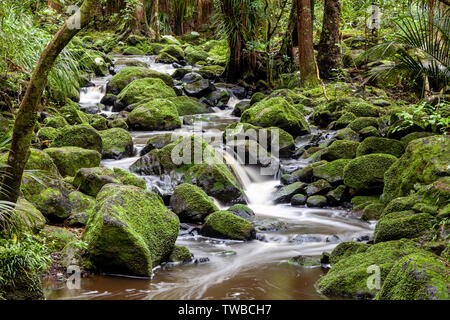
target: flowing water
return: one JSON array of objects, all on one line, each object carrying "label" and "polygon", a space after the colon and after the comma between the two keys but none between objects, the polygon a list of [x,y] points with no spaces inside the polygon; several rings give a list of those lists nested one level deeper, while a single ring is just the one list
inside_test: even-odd
[{"label": "flowing water", "polygon": [[[95,276],[81,280],[81,289],[67,289],[65,284],[56,282],[47,283],[46,294],[47,299],[326,299],[315,291],[314,283],[327,271],[320,267],[312,268],[302,267],[287,263],[290,258],[300,255],[319,257],[323,251],[331,252],[339,242],[351,240],[373,234],[373,224],[363,222],[348,211],[336,209],[318,209],[303,207],[293,207],[288,204],[274,205],[270,199],[280,179],[275,176],[262,176],[258,167],[242,165],[219,144],[224,157],[245,189],[250,208],[256,213],[256,224],[265,227],[266,232],[261,232],[257,240],[247,242],[213,239],[200,236],[196,231],[192,232],[181,230],[176,245],[187,246],[194,255],[195,262],[190,264],[167,264],[155,268],[153,279],[147,279],[107,275]],[[187,135],[200,129],[203,136],[221,140],[222,130],[229,124],[240,120],[230,115],[231,111],[240,100],[232,96],[225,110],[215,109],[213,113],[193,117],[196,121],[191,125],[184,125],[172,133],[176,135]],[[92,79],[95,86],[81,89],[80,105],[86,107],[98,105],[105,92],[106,83],[110,77]],[[150,189],[157,189],[161,194],[170,193],[173,187],[168,176],[146,176],[145,178]],[[167,132],[131,132],[138,155],[150,136]],[[170,74],[175,70],[171,65],[159,64],[154,63],[154,57],[125,57],[142,60],[152,69]],[[127,170],[139,157],[138,156],[119,160],[102,160],[102,166],[121,168]],[[281,166],[290,171],[306,164],[296,160],[281,160]],[[102,113],[108,116],[113,112],[103,109]],[[299,138],[297,146],[304,143]]]}]

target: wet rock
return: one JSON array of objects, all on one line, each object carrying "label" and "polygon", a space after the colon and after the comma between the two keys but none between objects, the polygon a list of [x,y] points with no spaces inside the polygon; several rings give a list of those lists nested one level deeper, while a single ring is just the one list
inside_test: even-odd
[{"label": "wet rock", "polygon": [[82,125],[68,126],[61,128],[58,135],[55,139],[51,144],[50,147],[77,147],[85,149],[94,150],[98,151],[100,154],[102,151],[102,141],[101,137],[97,131],[93,127],[89,125],[84,124]]},{"label": "wet rock", "polygon": [[193,255],[186,246],[174,246],[174,247],[168,259],[168,262],[178,262],[187,263],[191,261],[192,261]]},{"label": "wet rock", "polygon": [[308,185],[305,189],[306,194],[310,197],[311,196],[317,195],[320,194],[326,194],[332,188],[331,185],[325,180],[321,179],[319,180],[314,182]]},{"label": "wet rock", "polygon": [[404,152],[405,146],[403,143],[397,140],[377,137],[368,137],[362,142],[360,144],[357,149],[356,154],[358,157],[363,155],[377,153],[390,154],[398,158],[402,156]]},{"label": "wet rock", "polygon": [[251,210],[248,206],[240,204],[238,204],[228,208],[227,211],[228,211],[234,214],[239,217],[240,217],[249,221],[251,221],[254,219],[255,215],[255,214],[252,209]]},{"label": "wet rock", "polygon": [[304,192],[306,187],[307,187],[306,183],[300,182],[295,182],[295,183],[287,185],[288,186],[283,187],[276,191],[273,197],[274,204],[275,203],[286,203],[290,202],[292,197],[296,194]]},{"label": "wet rock", "polygon": [[290,241],[288,242],[301,244],[306,243],[318,243],[323,242],[323,241],[322,237],[313,235],[301,234],[297,234],[299,235],[296,235],[289,240]]},{"label": "wet rock", "polygon": [[328,192],[326,195],[327,200],[330,205],[337,205],[348,199],[348,191],[346,186],[345,185],[341,185],[336,188]]},{"label": "wet rock", "polygon": [[181,81],[184,83],[188,84],[193,83],[200,80],[203,80],[203,78],[199,73],[195,72],[188,72],[182,77]]},{"label": "wet rock", "polygon": [[155,149],[160,149],[164,147],[168,144],[172,142],[172,136],[171,132],[166,134],[161,134],[155,135],[149,138],[146,143],[146,146],[141,150],[140,155],[142,156]]},{"label": "wet rock", "polygon": [[225,90],[216,90],[206,95],[204,98],[208,101],[208,105],[212,106],[223,105],[227,105],[227,104],[230,99],[230,94]]},{"label": "wet rock", "polygon": [[244,111],[248,109],[250,106],[250,102],[247,100],[243,101],[242,101],[236,104],[234,110],[233,108],[232,114],[233,116],[240,117]]},{"label": "wet rock", "polygon": [[187,83],[183,84],[184,92],[185,90],[186,95],[193,97],[200,98],[215,90],[216,89],[214,85],[210,80],[205,79],[201,79],[190,83]]},{"label": "wet rock", "polygon": [[306,204],[307,196],[306,196],[302,194],[297,194],[293,195],[290,202],[292,206],[306,205],[304,204]]},{"label": "wet rock", "polygon": [[319,258],[308,256],[304,256],[300,255],[292,258],[287,261],[291,264],[299,265],[300,266],[310,268],[318,267],[321,265],[320,260]]},{"label": "wet rock", "polygon": [[181,127],[181,121],[175,104],[167,99],[153,99],[153,100],[143,103],[138,106],[129,114],[128,121],[129,125],[136,130],[172,130]]},{"label": "wet rock", "polygon": [[326,197],[319,195],[314,195],[307,198],[307,206],[310,207],[323,207],[327,205],[327,201]]},{"label": "wet rock", "polygon": [[201,230],[201,234],[206,236],[218,238],[232,239],[237,240],[250,240],[255,238],[256,232],[253,224],[244,219],[237,216],[230,212],[226,211],[216,211],[207,217],[204,225]]},{"label": "wet rock", "polygon": [[103,149],[102,153],[103,159],[113,159],[118,160],[123,158],[132,156],[134,151],[133,142],[131,135],[127,130],[120,128],[114,128],[106,130],[100,132],[100,137],[101,135],[103,145]]},{"label": "wet rock", "polygon": [[100,153],[94,150],[89,150],[76,147],[63,147],[59,148],[48,148],[44,150],[52,159],[55,164],[58,168],[58,170],[62,176],[74,176],[80,168],[86,168],[97,167],[100,165],[101,155]]}]

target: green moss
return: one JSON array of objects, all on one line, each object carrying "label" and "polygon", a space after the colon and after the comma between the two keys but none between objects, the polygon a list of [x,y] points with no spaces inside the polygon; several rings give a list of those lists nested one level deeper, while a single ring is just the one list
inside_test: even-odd
[{"label": "green moss", "polygon": [[386,203],[397,197],[405,196],[409,194],[413,187],[416,183],[427,184],[432,183],[441,176],[445,176],[449,174],[450,152],[450,136],[433,136],[414,140],[410,142],[401,158],[385,173],[385,184],[382,197],[382,200]]},{"label": "green moss", "polygon": [[50,247],[53,252],[57,251],[61,251],[69,242],[75,238],[75,234],[70,231],[62,227],[52,226],[47,225],[40,231],[40,235],[44,240],[49,248]]},{"label": "green moss", "polygon": [[449,283],[448,267],[444,261],[438,257],[433,255],[421,252],[412,254],[405,256],[398,260],[391,270],[383,283],[381,290],[375,297],[376,300],[449,300],[448,282]]},{"label": "green moss", "polygon": [[213,66],[204,66],[197,71],[203,78],[212,79],[216,77],[220,77],[223,73],[225,69],[224,67],[216,65],[211,65]]},{"label": "green moss", "polygon": [[61,115],[62,115],[67,122],[68,124],[73,125],[86,124],[90,121],[89,120],[86,114],[80,110],[77,104],[68,100],[69,103],[68,103],[59,110]]},{"label": "green moss", "polygon": [[310,132],[310,128],[304,116],[291,104],[283,98],[278,97],[274,98],[262,100],[252,107],[244,111],[241,117],[241,122],[252,124],[256,126],[267,127],[275,126],[280,128],[295,136],[302,135]]},{"label": "green moss", "polygon": [[82,125],[68,126],[59,130],[59,134],[58,135],[51,144],[50,147],[67,147],[69,146],[98,151],[100,154],[102,151],[102,141],[101,137],[97,131],[89,125]]},{"label": "green moss", "polygon": [[[51,157],[46,153],[40,150],[31,148],[30,151],[30,155],[28,160],[25,166],[25,170],[38,170],[43,172],[52,176],[59,177],[58,169],[55,164]],[[7,163],[8,153],[3,153],[5,154],[0,155],[0,163]]]},{"label": "green moss", "polygon": [[170,202],[172,209],[180,218],[181,222],[203,222],[208,215],[218,210],[217,206],[214,203],[203,190],[196,186],[186,183],[184,183],[179,185],[175,188],[174,193],[171,197]]},{"label": "green moss", "polygon": [[348,127],[356,132],[358,132],[365,128],[370,126],[375,127],[377,128],[378,126],[377,118],[371,117],[360,117],[350,122],[350,123],[348,126]]},{"label": "green moss", "polygon": [[142,130],[172,130],[181,126],[181,120],[180,120],[176,105],[168,99],[154,99],[154,100],[141,104],[138,106],[129,114],[128,121],[132,128]]},{"label": "green moss", "polygon": [[337,183],[343,181],[343,174],[344,168],[350,161],[350,159],[339,159],[313,168],[313,175],[315,178],[324,179],[331,183]]},{"label": "green moss", "polygon": [[308,196],[306,203],[308,207],[323,207],[327,205],[327,199],[325,196],[319,195]]},{"label": "green moss", "polygon": [[370,126],[369,126],[360,130],[359,133],[362,139],[363,140],[368,137],[378,137],[380,136],[380,132],[379,131],[376,127]]},{"label": "green moss", "polygon": [[122,54],[125,55],[145,55],[145,52],[140,49],[136,47],[135,47],[127,46],[129,47],[125,47],[122,51]]},{"label": "green moss", "polygon": [[108,122],[105,117],[102,116],[98,114],[94,115],[93,114],[90,118],[89,123],[94,129],[99,130],[106,130],[108,127]]},{"label": "green moss", "polygon": [[122,119],[116,119],[109,122],[109,126],[112,128],[117,128],[128,129],[128,124]]},{"label": "green moss", "polygon": [[374,239],[375,243],[406,238],[417,238],[432,227],[433,217],[427,213],[416,213],[409,211],[403,211],[401,212],[396,212],[383,215],[377,224],[374,233]]},{"label": "green moss", "polygon": [[197,99],[193,97],[182,96],[178,96],[178,97],[169,98],[167,99],[175,105],[179,115],[180,116],[207,113],[207,110],[205,106]]},{"label": "green moss", "polygon": [[349,140],[335,140],[331,145],[327,147],[325,151],[322,155],[321,158],[328,161],[331,161],[339,159],[351,159],[355,157],[357,148],[358,148],[359,144],[358,142]]},{"label": "green moss", "polygon": [[216,211],[208,216],[202,229],[201,228],[201,233],[204,235],[213,237],[230,239],[241,240],[252,240],[255,236],[255,230],[253,224],[244,219],[237,216],[230,212],[226,211]]},{"label": "green moss", "polygon": [[119,102],[125,105],[130,105],[141,101],[146,99],[163,98],[175,97],[176,95],[173,89],[165,84],[161,79],[157,78],[145,78],[143,79],[138,79],[133,81],[124,88],[117,97]]},{"label": "green moss", "polygon": [[186,263],[191,261],[193,256],[187,247],[183,246],[174,246],[173,250],[170,255],[168,259],[168,262],[182,262]]},{"label": "green moss", "polygon": [[155,62],[158,63],[164,63],[168,64],[175,63],[179,63],[180,61],[176,58],[172,56],[166,52],[160,52],[155,59]]},{"label": "green moss", "polygon": [[39,210],[30,202],[23,198],[19,198],[14,211],[13,218],[15,226],[23,231],[28,232],[26,231],[37,233],[43,228],[46,222],[45,218]]},{"label": "green moss", "polygon": [[332,129],[342,129],[346,127],[356,119],[356,117],[353,113],[349,112],[346,112],[340,116],[338,120],[334,121],[331,125]]},{"label": "green moss", "polygon": [[369,247],[370,249],[370,245],[364,243],[356,242],[342,242],[335,247],[332,252],[329,259],[331,264],[335,264],[337,263],[342,259],[344,259],[354,254],[365,252]]},{"label": "green moss", "polygon": [[402,156],[405,147],[403,143],[397,140],[384,138],[374,137],[369,137],[359,144],[356,154],[358,157],[367,154],[377,153],[390,154],[398,158]]},{"label": "green moss", "polygon": [[358,252],[342,258],[332,265],[330,271],[317,282],[318,290],[323,294],[330,296],[344,296],[349,297],[372,298],[377,294],[377,289],[368,289],[367,282],[368,278],[374,274],[367,271],[369,266],[374,265],[379,266],[381,273],[381,282],[385,279],[396,262],[401,258],[407,255],[418,252],[423,252],[415,247],[414,241],[406,240],[397,240],[361,247],[362,252]]},{"label": "green moss", "polygon": [[378,220],[382,215],[384,207],[384,204],[377,202],[373,203],[371,203],[365,207],[362,213],[361,219],[368,221],[371,220]]},{"label": "green moss", "polygon": [[65,127],[65,126],[69,124],[66,119],[62,116],[55,116],[51,117],[48,117],[44,119],[44,125],[47,127],[51,127],[56,129]]},{"label": "green moss", "polygon": [[394,199],[388,203],[383,211],[383,215],[385,215],[396,212],[411,210],[416,202],[419,200],[416,196],[409,196],[407,197],[401,197]]},{"label": "green moss", "polygon": [[158,72],[157,71],[142,67],[126,67],[121,70],[115,75],[111,79],[107,85],[107,91],[111,93],[116,94],[120,93],[125,87],[135,80],[139,79],[150,78],[156,78],[160,79],[168,86],[172,87],[174,84],[173,79],[169,75]]},{"label": "green moss", "polygon": [[100,136],[101,136],[103,148],[102,155],[104,159],[120,159],[125,157],[132,156],[133,152],[133,141],[131,135],[127,130],[120,128],[113,128],[99,132]]},{"label": "green moss", "polygon": [[[198,62],[205,61],[207,60],[209,56],[208,53],[197,47],[188,46],[185,50],[185,52],[186,62],[190,65],[194,65],[198,63]],[[175,55],[170,54],[173,56]]]},{"label": "green moss", "polygon": [[408,145],[411,141],[422,138],[427,137],[435,135],[434,134],[430,132],[413,132],[401,138],[401,141],[406,145]]},{"label": "green moss", "polygon": [[112,184],[104,187],[97,197],[97,203],[92,216],[87,225],[84,239],[88,244],[88,251],[91,259],[96,267],[100,270],[115,273],[124,273],[143,276],[151,276],[153,267],[168,258],[173,249],[179,230],[179,221],[177,216],[165,207],[161,198],[155,194],[135,187]]},{"label": "green moss", "polygon": [[257,92],[253,94],[250,101],[250,105],[252,106],[257,103],[261,101],[265,98],[265,94],[264,94],[260,92]]},{"label": "green moss", "polygon": [[89,212],[95,205],[95,199],[78,191],[74,191],[69,194],[69,198],[71,206],[71,209],[72,213],[76,213]]},{"label": "green moss", "polygon": [[334,137],[335,139],[342,140],[346,140],[359,141],[359,137],[358,133],[351,129],[347,127],[338,131]]},{"label": "green moss", "polygon": [[183,49],[180,46],[176,45],[168,45],[170,46],[166,46],[161,52],[161,53],[165,53],[177,59],[178,60],[184,60],[185,56]]},{"label": "green moss", "polygon": [[49,148],[44,150],[53,160],[62,176],[74,176],[79,168],[86,168],[97,167],[100,165],[101,157],[100,153],[94,150],[89,150],[76,147],[63,147],[59,148]]},{"label": "green moss", "polygon": [[397,161],[397,158],[391,155],[383,154],[368,154],[370,155],[365,155],[352,160],[344,169],[344,184],[347,186],[356,190],[369,190],[382,188],[384,180],[384,173],[389,169],[391,165]]}]

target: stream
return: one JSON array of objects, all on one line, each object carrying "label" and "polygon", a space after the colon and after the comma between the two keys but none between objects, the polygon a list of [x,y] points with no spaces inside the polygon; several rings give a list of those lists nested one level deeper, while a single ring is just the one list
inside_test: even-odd
[{"label": "stream", "polygon": [[[369,236],[373,233],[374,224],[362,221],[350,211],[336,208],[324,209],[301,207],[294,207],[289,204],[273,205],[271,198],[276,186],[280,184],[279,176],[262,176],[256,166],[245,166],[236,161],[231,160],[226,151],[222,151],[225,158],[243,187],[248,199],[248,206],[255,212],[257,224],[268,225],[267,231],[259,233],[257,240],[247,242],[206,238],[197,234],[180,231],[176,244],[187,247],[194,255],[194,262],[190,264],[166,264],[155,268],[154,277],[150,279],[105,275],[96,275],[82,280],[80,289],[69,290],[63,282],[46,283],[45,293],[47,299],[285,299],[329,299],[317,293],[314,284],[327,270],[320,267],[303,267],[287,263],[290,258],[300,255],[319,257],[323,251],[331,252],[338,243]],[[194,121],[183,121],[182,127],[173,132],[178,135],[187,135],[201,127],[203,136],[221,137],[223,129],[231,123],[239,121],[237,117],[230,115],[234,107],[240,100],[232,94],[226,110],[214,109],[214,113],[191,116]],[[102,167],[117,167],[127,170],[139,157],[139,153],[150,136],[168,132],[146,131],[131,131],[136,151],[136,156],[119,160],[102,160]],[[107,82],[112,76],[92,79],[93,86],[81,89],[79,106],[86,107],[97,105],[105,94]],[[151,69],[171,75],[175,70],[171,65],[154,63],[154,57],[128,56],[115,56],[114,59],[137,59],[146,63]],[[170,187],[166,177],[146,176],[148,188],[157,188],[160,193],[170,193]],[[281,159],[281,167],[296,169],[308,164],[301,160]],[[102,110],[103,115],[110,116],[112,111]],[[297,148],[303,143],[301,138],[297,143]],[[120,70],[120,66],[116,66],[116,71]]]}]

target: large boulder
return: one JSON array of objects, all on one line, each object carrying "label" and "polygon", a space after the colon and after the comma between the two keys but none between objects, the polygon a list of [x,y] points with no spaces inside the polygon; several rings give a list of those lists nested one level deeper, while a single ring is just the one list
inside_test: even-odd
[{"label": "large boulder", "polygon": [[45,217],[42,214],[32,203],[28,201],[24,198],[19,198],[17,202],[14,210],[14,214],[12,217],[14,221],[15,226],[22,230],[26,231],[30,231],[34,233],[38,233],[45,225],[46,221]]},{"label": "large boulder", "polygon": [[80,110],[80,107],[75,103],[70,100],[66,100],[68,101],[65,106],[61,107],[59,111],[60,113],[64,118],[68,124],[73,125],[84,124],[88,123],[88,118],[86,114]]},{"label": "large boulder", "polygon": [[98,269],[106,272],[128,274],[142,276],[152,276],[152,269],[161,262],[166,261],[172,251],[179,232],[179,220],[177,216],[165,207],[161,198],[154,193],[130,186],[111,184],[103,187],[97,198],[97,202],[93,214],[86,227],[84,239],[88,244],[88,250],[91,260]]},{"label": "large boulder", "polygon": [[304,193],[307,186],[307,184],[302,182],[295,182],[293,183],[283,187],[276,191],[272,198],[274,203],[287,203],[291,201],[291,199],[294,195]]},{"label": "large boulder", "polygon": [[139,79],[148,78],[158,78],[162,80],[165,84],[172,87],[174,84],[173,79],[169,75],[152,70],[147,68],[141,67],[126,67],[121,70],[115,75],[110,80],[107,85],[107,93],[118,94],[128,85],[135,80]]},{"label": "large boulder", "polygon": [[404,152],[405,147],[403,143],[397,140],[377,137],[369,137],[362,141],[355,152],[358,157],[363,155],[375,153],[379,153],[390,154],[398,158],[401,157]]},{"label": "large boulder", "polygon": [[94,168],[83,168],[78,170],[73,180],[73,185],[87,195],[95,197],[104,185],[112,183],[115,184],[119,184],[132,185],[146,190],[146,185],[145,180],[139,178],[133,174],[124,170],[117,168],[111,169],[109,168],[98,167]]},{"label": "large boulder", "polygon": [[197,99],[193,97],[181,96],[170,98],[166,99],[175,104],[175,105],[179,115],[180,116],[207,113],[208,111],[206,107]]},{"label": "large boulder", "polygon": [[383,194],[381,199],[384,203],[388,203],[393,199],[399,197],[409,195],[410,191],[416,183],[425,184],[431,184],[439,178],[450,175],[450,168],[448,164],[450,163],[450,137],[446,135],[434,136],[413,140],[410,142],[401,158],[386,172]]},{"label": "large boulder", "polygon": [[226,211],[217,211],[207,216],[205,223],[200,232],[203,235],[211,237],[238,240],[250,240],[255,238],[256,234],[255,228],[252,223],[230,212]]},{"label": "large boulder", "polygon": [[51,144],[50,147],[69,147],[67,146],[77,147],[85,149],[95,150],[101,153],[102,151],[102,141],[101,137],[97,131],[89,125],[83,124],[82,125],[68,126],[60,129],[58,135]]},{"label": "large boulder", "polygon": [[210,80],[202,78],[192,82],[184,83],[183,82],[183,87],[184,91],[188,96],[193,97],[200,98],[212,92],[216,89],[214,85]]},{"label": "large boulder", "polygon": [[226,204],[245,203],[244,191],[239,184],[236,178],[223,160],[208,143],[196,135],[181,138],[171,143],[160,149],[156,149],[151,151],[136,161],[130,168],[131,171],[140,174],[148,175],[179,174],[181,182],[182,181],[196,185],[203,189],[207,194],[216,198],[220,201]]},{"label": "large boulder", "polygon": [[382,217],[377,224],[374,233],[374,241],[375,243],[406,238],[417,238],[432,227],[434,218],[429,213],[416,213],[413,211],[403,211],[401,212],[395,212],[384,215]]},{"label": "large boulder", "polygon": [[134,150],[133,145],[133,141],[131,135],[127,130],[120,128],[113,128],[99,132],[102,139],[103,148],[102,155],[104,159],[114,159],[118,160],[123,158],[132,156]]},{"label": "large boulder", "polygon": [[385,172],[397,161],[397,158],[391,155],[385,154],[369,154],[351,160],[344,168],[344,184],[349,187],[357,191],[360,190],[375,190],[383,188],[384,176]]},{"label": "large boulder", "polygon": [[193,223],[203,222],[208,215],[218,210],[217,206],[214,203],[202,189],[194,185],[184,183],[179,185],[174,189],[174,193],[170,199],[170,205],[172,209],[179,217],[181,222],[195,222]]},{"label": "large boulder", "polygon": [[336,140],[329,146],[325,149],[321,156],[321,159],[329,161],[340,159],[352,159],[355,157],[357,148],[358,148],[359,144],[358,142],[349,140]]},{"label": "large boulder", "polygon": [[118,99],[117,103],[126,106],[143,101],[143,100],[148,99],[167,98],[176,96],[175,91],[170,87],[165,84],[161,79],[157,78],[146,78],[133,81],[124,88],[117,97]]},{"label": "large boulder", "polygon": [[303,114],[301,113],[291,104],[283,98],[277,97],[276,98],[266,99],[259,102],[252,107],[243,112],[241,118],[241,122],[252,124],[256,126],[267,127],[278,127],[286,131],[294,136],[304,135],[310,132],[309,126]]},{"label": "large boulder", "polygon": [[[53,160],[48,154],[43,151],[37,149],[31,148],[29,157],[27,162],[25,166],[25,170],[38,170],[51,176],[55,177],[59,177],[59,173],[58,169]],[[8,153],[0,154],[0,164],[2,163],[6,164],[8,159]]]},{"label": "large boulder", "polygon": [[168,54],[173,57],[179,60],[184,60],[185,56],[183,49],[180,46],[176,45],[169,45],[160,52],[160,53],[164,53]]},{"label": "large boulder", "polygon": [[59,148],[49,148],[45,149],[45,153],[47,153],[53,160],[59,171],[62,176],[74,176],[80,168],[84,168],[99,167],[101,159],[101,155],[98,151],[94,150],[90,150],[77,147],[61,147]]},{"label": "large boulder", "polygon": [[418,249],[413,241],[404,239],[400,240],[385,242],[372,245],[364,244],[360,244],[356,246],[348,246],[346,241],[340,244],[333,250],[340,252],[335,257],[331,256],[331,263],[332,267],[328,273],[317,282],[317,287],[320,292],[327,296],[336,296],[358,298],[372,298],[376,295],[378,291],[376,287],[368,287],[367,283],[370,277],[373,277],[373,272],[368,272],[370,266],[374,265],[380,267],[380,272],[381,282],[385,279],[393,267],[400,258],[414,253],[423,252],[422,250]]},{"label": "large boulder", "polygon": [[129,114],[128,121],[130,127],[140,130],[172,130],[181,127],[181,121],[175,104],[167,99],[155,99],[142,104],[133,109],[133,111]]},{"label": "large boulder", "polygon": [[407,255],[398,260],[387,276],[380,291],[375,297],[376,300],[450,300],[448,288],[449,279],[448,270],[448,266],[443,259],[431,254],[420,252]]},{"label": "large boulder", "polygon": [[340,159],[320,165],[313,168],[313,175],[315,178],[327,180],[329,183],[336,184],[343,182],[344,176],[344,169],[347,164],[352,160],[349,159]]}]

